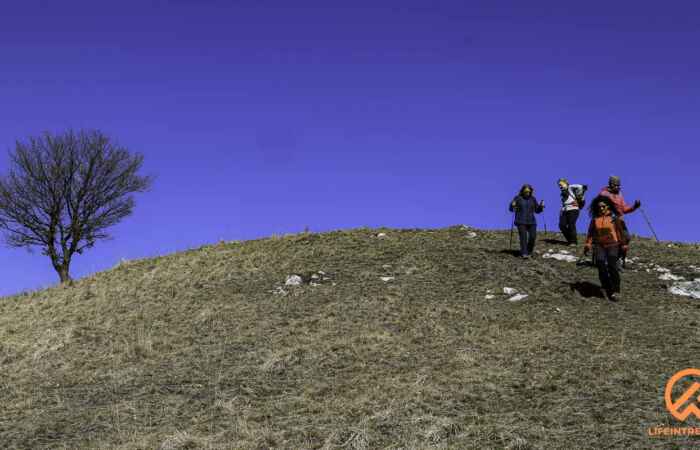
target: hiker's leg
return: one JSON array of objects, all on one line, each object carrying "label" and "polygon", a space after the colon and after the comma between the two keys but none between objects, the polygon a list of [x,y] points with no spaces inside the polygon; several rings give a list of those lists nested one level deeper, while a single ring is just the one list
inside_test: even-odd
[{"label": "hiker's leg", "polygon": [[566,214],[565,210],[560,212],[559,221],[559,228],[566,241],[568,242],[568,234],[567,227]]},{"label": "hiker's leg", "polygon": [[521,256],[527,255],[528,233],[527,229],[527,225],[519,224],[517,226],[519,235],[520,247],[520,252]]},{"label": "hiker's leg", "polygon": [[576,209],[567,212],[567,222],[569,234],[569,243],[577,244],[577,234],[576,223],[579,216],[580,210]]},{"label": "hiker's leg", "polygon": [[528,254],[532,254],[533,253],[536,242],[537,234],[537,224],[533,224],[529,226],[529,231],[528,250]]},{"label": "hiker's leg", "polygon": [[610,293],[612,288],[611,283],[610,277],[608,269],[607,253],[606,249],[600,248],[596,248],[596,265],[598,270],[599,278],[601,284],[601,288],[608,294]]},{"label": "hiker's leg", "polygon": [[620,247],[618,248],[619,256],[617,262],[617,267],[620,272],[623,272],[626,267],[626,262],[627,252]]},{"label": "hiker's leg", "polygon": [[607,253],[607,262],[608,270],[610,278],[610,283],[612,291],[616,293],[620,293],[621,281],[620,273],[618,269],[618,248],[613,246]]}]

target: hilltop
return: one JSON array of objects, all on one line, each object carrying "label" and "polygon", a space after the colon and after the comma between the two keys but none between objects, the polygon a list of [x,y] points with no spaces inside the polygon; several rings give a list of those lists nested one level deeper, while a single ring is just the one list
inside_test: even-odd
[{"label": "hilltop", "polygon": [[[352,448],[645,448],[687,444],[691,438],[649,438],[647,427],[675,423],[664,407],[663,388],[669,377],[682,368],[697,367],[700,350],[700,300],[669,293],[674,277],[700,278],[700,246],[635,239],[630,255],[634,257],[623,276],[623,300],[615,304],[601,297],[595,269],[550,257],[566,249],[541,233],[537,257],[527,262],[514,257],[508,250],[509,232],[484,231],[457,226],[441,229],[368,229],[300,234],[241,242],[226,242],[157,258],[133,261],[66,285],[0,299],[0,438],[3,448],[195,449],[200,448]],[[506,286],[528,296],[518,302],[502,292]],[[296,274],[302,283],[288,286],[286,281]]]}]

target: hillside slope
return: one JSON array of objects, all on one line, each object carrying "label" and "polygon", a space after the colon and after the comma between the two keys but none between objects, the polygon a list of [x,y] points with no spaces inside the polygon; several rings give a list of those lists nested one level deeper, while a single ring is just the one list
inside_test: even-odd
[{"label": "hillside slope", "polygon": [[[700,366],[700,300],[670,294],[655,268],[660,266],[688,279],[698,276],[699,246],[658,244],[644,239],[635,241],[632,254],[636,259],[623,276],[623,300],[616,304],[598,296],[596,269],[541,256],[525,262],[507,252],[509,234],[454,227],[435,230],[362,229],[220,244],[153,259],[133,261],[65,286],[0,300],[0,438],[3,448],[108,448],[112,449],[247,448],[614,448],[682,446],[693,438],[647,437],[647,427],[675,423],[664,407],[663,388],[669,377],[680,369]],[[529,296],[520,302],[509,302],[502,288],[512,287]],[[284,286],[290,274],[304,275],[301,286]],[[539,252],[565,248],[541,241]]]}]

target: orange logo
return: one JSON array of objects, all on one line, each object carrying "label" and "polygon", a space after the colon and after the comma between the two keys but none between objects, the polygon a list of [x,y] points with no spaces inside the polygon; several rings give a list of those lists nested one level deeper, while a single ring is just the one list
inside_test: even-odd
[{"label": "orange logo", "polygon": [[700,382],[694,381],[687,390],[675,400],[672,399],[672,391],[677,382],[685,377],[692,376],[700,378],[700,369],[689,368],[680,371],[671,377],[666,385],[665,392],[665,399],[666,407],[673,416],[680,421],[685,421],[693,413],[696,418],[700,420],[700,408],[697,406],[700,405]]}]

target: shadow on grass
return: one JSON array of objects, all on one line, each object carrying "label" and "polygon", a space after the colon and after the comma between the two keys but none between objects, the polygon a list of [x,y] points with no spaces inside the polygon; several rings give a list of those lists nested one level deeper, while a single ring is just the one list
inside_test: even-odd
[{"label": "shadow on grass", "polygon": [[582,297],[587,298],[606,298],[602,290],[598,285],[586,281],[582,282],[569,283],[570,289],[579,293]]},{"label": "shadow on grass", "polygon": [[548,239],[543,239],[542,242],[543,242],[554,245],[568,245],[568,242],[564,240],[555,239],[551,238],[546,238]]},{"label": "shadow on grass", "polygon": [[520,257],[520,251],[518,250],[505,249],[503,250],[498,251],[498,253],[508,255],[515,257]]}]

